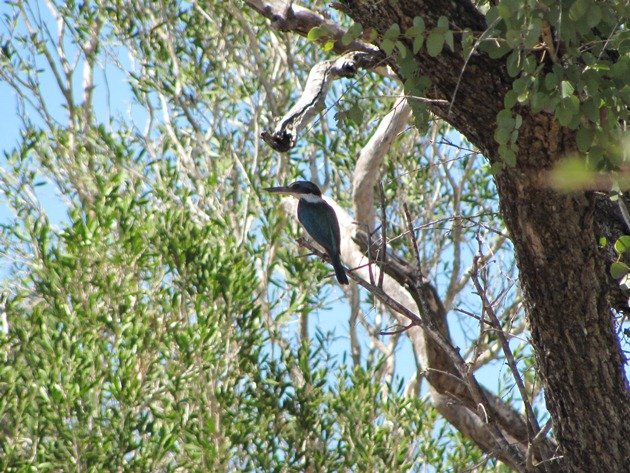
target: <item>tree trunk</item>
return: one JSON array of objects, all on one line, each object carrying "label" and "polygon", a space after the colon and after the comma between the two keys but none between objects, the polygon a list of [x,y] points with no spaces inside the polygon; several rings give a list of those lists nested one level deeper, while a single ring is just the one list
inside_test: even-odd
[{"label": "tree trunk", "polygon": [[[613,283],[607,275],[605,255],[598,247],[598,200],[589,192],[560,193],[547,186],[545,174],[561,157],[575,150],[574,132],[561,127],[551,114],[533,114],[522,108],[523,123],[519,134],[517,164],[513,167],[506,167],[496,178],[503,216],[514,243],[532,336],[532,341],[545,390],[546,399],[567,472],[623,472],[630,466],[630,393],[623,369],[624,360],[614,328],[609,296]],[[442,108],[434,111],[458,129],[493,162],[501,162],[494,136],[497,114],[503,107],[503,97],[512,85],[502,60],[493,60],[480,53],[472,56],[461,79],[450,116]],[[395,22],[403,31],[411,25],[415,16],[423,16],[428,29],[434,27],[441,15],[448,17],[452,31],[469,27],[479,33],[486,28],[485,19],[469,1],[430,0],[422,2],[343,2],[343,10],[365,28],[375,28],[381,35]],[[415,57],[421,71],[432,79],[429,98],[451,100],[464,63],[460,48],[455,53],[445,50],[435,59],[422,50]]]}]

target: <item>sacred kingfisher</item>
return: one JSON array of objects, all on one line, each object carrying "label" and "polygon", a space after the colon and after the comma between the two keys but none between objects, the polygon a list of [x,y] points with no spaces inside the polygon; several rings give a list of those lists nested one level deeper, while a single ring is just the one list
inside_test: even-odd
[{"label": "sacred kingfisher", "polygon": [[313,240],[323,247],[332,262],[338,282],[345,285],[349,283],[340,258],[340,232],[338,220],[332,207],[323,200],[321,191],[318,186],[309,181],[296,181],[287,186],[274,187],[263,189],[269,192],[287,194],[299,199],[297,211],[298,220]]}]

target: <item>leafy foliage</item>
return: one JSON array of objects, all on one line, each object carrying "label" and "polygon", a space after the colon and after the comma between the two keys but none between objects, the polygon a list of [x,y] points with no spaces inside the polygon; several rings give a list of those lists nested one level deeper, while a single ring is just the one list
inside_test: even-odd
[{"label": "leafy foliage", "polygon": [[[593,2],[585,0],[570,2],[524,2],[502,1],[499,5],[490,7],[486,15],[486,20],[492,32],[492,38],[482,43],[480,49],[497,57],[508,54],[506,62],[508,73],[515,78],[512,90],[506,97],[506,111],[512,110],[512,117],[519,116],[514,108],[521,104],[530,106],[533,113],[544,111],[555,114],[559,124],[579,131],[578,149],[589,157],[597,167],[607,169],[616,167],[619,163],[619,152],[610,147],[610,143],[619,143],[621,135],[618,123],[628,119],[628,101],[624,90],[628,87],[624,78],[630,73],[630,59],[625,30],[619,19],[628,17],[628,5],[618,2]],[[513,160],[513,152],[517,150],[515,141],[507,142],[500,134],[496,141],[504,147],[502,154],[509,165]],[[509,114],[497,117],[498,130],[519,129],[511,126]],[[556,36],[550,35],[552,27]],[[543,37],[542,51],[539,44]]]}]

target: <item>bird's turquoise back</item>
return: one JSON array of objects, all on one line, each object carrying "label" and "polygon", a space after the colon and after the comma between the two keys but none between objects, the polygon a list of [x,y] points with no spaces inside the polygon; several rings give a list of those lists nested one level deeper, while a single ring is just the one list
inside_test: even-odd
[{"label": "bird's turquoise back", "polygon": [[320,203],[310,203],[300,198],[298,205],[298,219],[309,235],[318,243],[322,246],[331,257],[338,256],[339,252],[340,236],[339,224],[335,213],[331,206],[324,201]]}]

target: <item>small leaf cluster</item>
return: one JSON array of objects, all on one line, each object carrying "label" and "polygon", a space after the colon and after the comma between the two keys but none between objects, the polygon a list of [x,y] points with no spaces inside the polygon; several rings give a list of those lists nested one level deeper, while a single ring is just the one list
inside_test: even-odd
[{"label": "small leaf cluster", "polygon": [[444,16],[440,16],[434,29],[427,30],[424,19],[417,15],[413,20],[413,24],[402,33],[399,24],[392,24],[384,34],[380,43],[380,48],[388,55],[396,54],[398,66],[404,81],[404,90],[413,113],[415,125],[421,132],[426,130],[428,126],[429,112],[427,104],[413,97],[422,97],[430,84],[430,79],[426,76],[419,76],[418,67],[414,57],[425,46],[427,53],[434,58],[441,53],[445,44],[449,46],[450,50],[454,51],[454,34],[449,28],[448,19]]},{"label": "small leaf cluster", "polygon": [[489,38],[480,44],[480,50],[495,58],[505,57],[507,73],[514,78],[512,89],[506,95],[504,101],[505,110],[512,111],[511,119],[504,111],[497,118],[497,132],[495,137],[501,148],[500,153],[506,163],[512,164],[517,149],[511,133],[519,128],[514,126],[518,115],[514,108],[518,106],[529,106],[533,113],[546,112],[553,113],[561,126],[577,130],[577,149],[588,156],[598,168],[614,168],[619,162],[619,153],[608,145],[619,140],[619,123],[627,122],[630,103],[630,88],[626,78],[630,76],[630,48],[627,31],[621,25],[620,18],[629,18],[630,7],[626,2],[579,0],[569,2],[543,2],[507,0],[489,8],[485,18],[491,29]]},{"label": "small leaf cluster", "polygon": [[505,165],[512,166],[516,165],[516,154],[518,150],[517,142],[519,129],[522,124],[522,116],[519,114],[514,114],[511,110],[503,109],[497,114],[497,124],[494,137],[499,145],[499,152]]},{"label": "small leaf cluster", "polygon": [[[325,25],[319,25],[311,29],[307,35],[307,39],[314,42],[319,42],[323,43],[322,48],[326,51],[330,51],[334,48],[335,41],[333,38],[332,31]],[[351,44],[349,40],[347,44]]]}]

